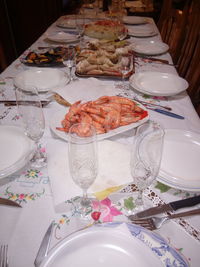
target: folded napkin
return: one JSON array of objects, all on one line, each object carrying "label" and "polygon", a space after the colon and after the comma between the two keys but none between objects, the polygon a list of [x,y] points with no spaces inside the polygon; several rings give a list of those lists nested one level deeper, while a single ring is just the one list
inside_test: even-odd
[{"label": "folded napkin", "polygon": [[[130,151],[128,146],[123,144],[107,140],[103,140],[105,141],[98,142],[98,174],[96,179],[93,185],[89,188],[88,193],[97,193],[97,196],[101,199],[114,191],[121,189],[123,185],[129,184],[132,180],[130,170]],[[48,172],[50,180],[54,201],[55,207],[76,196],[82,196],[82,191],[73,181],[71,177],[68,162],[68,143],[58,140],[52,139],[47,142],[48,166]]]},{"label": "folded napkin", "polygon": [[113,84],[113,83],[106,82],[106,83],[95,78],[90,78],[88,79],[79,79],[78,81],[74,81],[68,84],[64,87],[55,89],[54,92],[59,94],[68,101],[68,102],[73,103],[79,100],[81,100],[84,102],[91,100],[94,100],[102,96],[107,95],[114,95],[116,94],[116,90]]}]

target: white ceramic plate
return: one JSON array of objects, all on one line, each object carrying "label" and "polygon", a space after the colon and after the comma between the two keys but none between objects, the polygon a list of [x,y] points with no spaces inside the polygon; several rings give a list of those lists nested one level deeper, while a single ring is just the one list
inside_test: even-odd
[{"label": "white ceramic plate", "polygon": [[157,96],[170,96],[175,95],[187,89],[188,87],[188,82],[184,79],[174,74],[158,72],[152,72],[148,71],[146,72],[142,72],[133,74],[130,78],[129,80],[131,87],[145,94]]},{"label": "white ceramic plate", "polygon": [[136,266],[141,267],[152,266],[156,267],[189,266],[185,259],[183,259],[179,253],[174,249],[160,236],[137,225],[117,223],[107,223],[105,224],[97,225],[81,231],[79,231],[69,236],[63,240],[54,248],[50,252],[46,259],[42,262],[41,267],[62,267],[66,266],[75,267],[89,267],[93,266],[98,267],[123,267],[121,266],[131,267]]},{"label": "white ceramic plate", "polygon": [[200,191],[200,166],[199,162],[200,156],[200,135],[196,133],[192,132],[173,129],[165,130],[164,146],[162,162],[161,163],[161,168],[159,174],[158,180],[163,183],[175,188],[190,191]]},{"label": "white ceramic plate", "polygon": [[77,42],[78,40],[77,36],[73,34],[62,32],[64,31],[59,31],[61,32],[57,32],[53,34],[47,34],[47,39],[48,39],[55,42],[61,42],[68,43]]},{"label": "white ceramic plate", "polygon": [[[68,134],[59,130],[55,129],[58,127],[62,127],[61,122],[64,118],[68,110],[64,110],[66,111],[61,111],[55,114],[50,121],[50,128],[56,136],[66,141],[68,141]],[[101,134],[97,135],[97,140],[102,140],[108,138],[109,138],[118,134],[125,132],[138,126],[145,122],[149,119],[149,116],[148,116],[143,119],[135,123],[130,124],[125,126],[122,126],[113,130],[111,130],[108,132],[104,134]],[[146,110],[146,108],[142,105],[138,103],[139,106]]]},{"label": "white ceramic plate", "polygon": [[35,69],[26,70],[17,74],[17,75],[14,79],[14,84],[15,86],[27,91],[31,90],[30,88],[34,86],[35,87],[37,88],[38,92],[46,92],[55,88],[57,88],[63,86],[69,82],[69,78],[64,71],[62,71],[57,69],[45,68],[47,69],[41,68],[33,68]]},{"label": "white ceramic plate", "polygon": [[136,53],[153,56],[154,55],[159,55],[165,53],[169,50],[169,46],[166,44],[162,42],[150,40],[151,41],[147,41],[135,44],[133,47],[133,49]]},{"label": "white ceramic plate", "polygon": [[62,28],[75,29],[76,27],[76,16],[74,15],[69,15],[65,16],[62,16],[58,21],[56,25],[57,26]]},{"label": "white ceramic plate", "polygon": [[35,147],[34,142],[29,139],[24,133],[23,129],[15,126],[12,126],[0,125],[0,175],[0,179],[5,177],[14,173],[23,167],[30,160],[33,155]]},{"label": "white ceramic plate", "polygon": [[137,25],[141,24],[145,24],[148,23],[146,18],[137,16],[124,16],[123,19],[123,23],[128,24]]},{"label": "white ceramic plate", "polygon": [[137,37],[149,37],[154,36],[158,34],[151,26],[147,25],[138,25],[136,26],[128,27],[128,33],[130,36]]}]

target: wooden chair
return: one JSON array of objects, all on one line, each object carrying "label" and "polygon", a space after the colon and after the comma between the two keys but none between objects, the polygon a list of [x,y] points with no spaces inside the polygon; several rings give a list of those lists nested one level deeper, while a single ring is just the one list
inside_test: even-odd
[{"label": "wooden chair", "polygon": [[189,13],[190,0],[186,0],[184,4],[184,6],[182,10],[176,9],[173,5],[173,1],[171,0],[164,0],[163,5],[161,10],[161,14],[159,20],[157,24],[159,30],[163,41],[164,42],[168,44],[170,48],[170,53],[175,64],[176,64],[177,60],[179,56],[179,52],[185,35],[185,27],[187,23],[188,11]]},{"label": "wooden chair", "polygon": [[185,29],[185,37],[183,41],[182,46],[179,52],[179,56],[177,62],[177,66],[178,64],[177,70],[180,76],[185,78],[189,83],[188,93],[195,108],[200,116],[200,17],[199,19],[200,11],[200,0],[192,0],[191,4]]}]

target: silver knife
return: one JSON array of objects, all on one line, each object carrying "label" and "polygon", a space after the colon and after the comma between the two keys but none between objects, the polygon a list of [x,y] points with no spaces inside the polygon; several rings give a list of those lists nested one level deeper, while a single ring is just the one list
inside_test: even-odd
[{"label": "silver knife", "polygon": [[16,207],[23,207],[21,205],[11,200],[3,198],[0,198],[0,205],[4,205]]},{"label": "silver knife", "polygon": [[169,211],[175,211],[181,208],[190,207],[196,205],[200,203],[200,195],[198,196],[197,196],[189,198],[182,200],[172,202],[158,206],[150,208],[146,210],[140,212],[134,215],[131,215],[127,217],[131,220],[132,220],[140,218],[143,218],[158,214],[163,213]]},{"label": "silver knife", "polygon": [[[17,101],[15,100],[0,100],[0,104],[2,103],[6,106],[15,106],[17,105]],[[51,102],[48,100],[49,101],[45,100],[41,100],[41,103],[42,107],[47,105]],[[22,105],[23,103],[25,104],[29,103],[26,101],[21,101]],[[33,101],[28,102],[31,104],[32,104],[36,103]]]},{"label": "silver knife", "polygon": [[54,221],[52,221],[52,222],[48,228],[44,236],[41,244],[36,257],[34,263],[35,267],[39,267],[41,263],[47,255],[48,254],[51,238],[54,225]]}]

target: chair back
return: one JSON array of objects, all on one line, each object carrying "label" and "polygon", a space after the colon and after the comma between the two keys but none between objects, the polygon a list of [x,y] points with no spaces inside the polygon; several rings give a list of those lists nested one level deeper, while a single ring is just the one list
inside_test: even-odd
[{"label": "chair back", "polygon": [[186,26],[185,27],[185,37],[183,41],[182,46],[179,52],[179,56],[177,62],[177,66],[178,64],[177,70],[180,76],[185,78],[189,83],[189,87],[187,91],[195,108],[200,116],[200,16],[200,0],[192,0],[191,3]]},{"label": "chair back", "polygon": [[176,9],[173,5],[173,1],[171,0],[164,0],[163,5],[161,10],[161,14],[159,20],[157,24],[159,30],[163,41],[164,42],[168,44],[170,48],[170,53],[175,64],[176,64],[185,34],[185,27],[187,23],[187,19],[189,10],[189,6],[190,0],[186,0],[184,3],[184,6],[182,10]]}]

